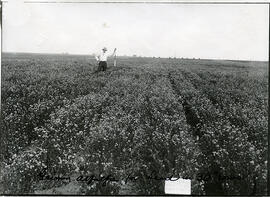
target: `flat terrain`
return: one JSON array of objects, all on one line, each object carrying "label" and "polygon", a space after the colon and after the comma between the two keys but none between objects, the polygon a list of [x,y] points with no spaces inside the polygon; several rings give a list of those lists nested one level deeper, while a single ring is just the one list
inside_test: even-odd
[{"label": "flat terrain", "polygon": [[[164,192],[163,181],[158,181],[159,177],[179,176],[192,179],[192,194],[223,195],[266,195],[267,144],[268,118],[268,63],[243,61],[159,58],[119,57],[115,68],[110,60],[108,71],[96,73],[97,64],[93,58],[87,56],[27,54],[3,54],[2,59],[1,98],[1,135],[2,139],[1,148],[1,180],[2,193],[12,194],[31,193],[82,194],[160,194]],[[102,181],[85,182],[41,180],[44,176],[44,168],[48,177],[77,177],[81,175],[110,176],[120,181],[108,181],[102,185]],[[122,180],[131,175],[140,178],[125,185]]]}]

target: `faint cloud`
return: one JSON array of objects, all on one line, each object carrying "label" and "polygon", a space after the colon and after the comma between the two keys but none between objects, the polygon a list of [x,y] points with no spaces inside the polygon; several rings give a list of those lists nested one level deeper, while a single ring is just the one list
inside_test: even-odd
[{"label": "faint cloud", "polygon": [[27,5],[25,4],[23,0],[15,0],[17,1],[12,1],[4,2],[3,5],[3,20],[4,20],[11,26],[21,26],[27,23],[30,19],[31,15],[31,11]]}]

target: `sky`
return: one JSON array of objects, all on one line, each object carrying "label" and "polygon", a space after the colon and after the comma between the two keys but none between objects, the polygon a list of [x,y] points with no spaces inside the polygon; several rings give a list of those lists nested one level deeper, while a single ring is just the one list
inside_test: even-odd
[{"label": "sky", "polygon": [[268,5],[258,4],[168,4],[134,3],[39,3],[24,3],[20,1],[9,1],[3,3],[2,52],[62,53],[79,54],[90,54],[99,52],[105,45],[111,53],[117,47],[117,55],[130,55],[164,57],[206,58],[215,59],[256,60],[268,61],[269,27]]}]

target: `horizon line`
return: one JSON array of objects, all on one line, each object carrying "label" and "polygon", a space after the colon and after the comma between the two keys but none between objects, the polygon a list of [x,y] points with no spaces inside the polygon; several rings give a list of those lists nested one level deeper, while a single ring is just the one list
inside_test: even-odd
[{"label": "horizon line", "polygon": [[[142,58],[165,58],[170,59],[168,58],[175,59],[181,59],[206,60],[219,60],[236,61],[246,61],[263,62],[269,62],[269,58],[268,60],[260,60],[242,59],[231,59],[213,58],[209,58],[191,57],[184,57],[168,56],[164,57],[166,56],[143,56],[135,54],[133,55],[127,55],[121,54],[123,55],[116,55],[119,57],[133,57]],[[1,51],[1,54],[6,53],[15,53],[20,54],[18,53],[25,54],[36,54],[53,55],[67,55],[82,56],[93,56],[94,53],[77,53],[59,52],[58,53],[56,52],[52,53],[48,52],[25,52],[7,51]]]}]

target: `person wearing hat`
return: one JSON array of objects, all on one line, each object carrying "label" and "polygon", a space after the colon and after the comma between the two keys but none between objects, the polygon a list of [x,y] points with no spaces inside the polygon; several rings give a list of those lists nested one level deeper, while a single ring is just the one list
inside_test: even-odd
[{"label": "person wearing hat", "polygon": [[107,67],[107,61],[108,57],[113,56],[115,56],[116,51],[116,47],[114,50],[113,54],[109,54],[107,53],[107,49],[105,46],[102,50],[102,51],[99,55],[95,56],[96,60],[97,60],[99,65],[98,70],[99,71],[106,71]]}]

